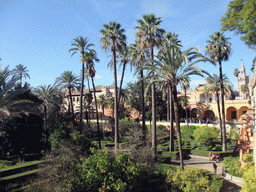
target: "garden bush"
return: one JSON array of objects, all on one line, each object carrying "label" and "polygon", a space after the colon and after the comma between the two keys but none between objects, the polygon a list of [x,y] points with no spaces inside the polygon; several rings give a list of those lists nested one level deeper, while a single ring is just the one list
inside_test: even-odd
[{"label": "garden bush", "polygon": [[65,122],[61,123],[62,122],[56,122],[54,126],[54,130],[52,134],[50,136],[49,140],[51,144],[51,147],[54,149],[60,144],[65,141],[69,140],[71,138],[70,135],[71,132],[69,128],[68,128],[66,123]]},{"label": "garden bush", "polygon": [[190,168],[185,168],[182,172],[178,167],[176,171],[170,170],[167,174],[167,178],[166,180],[169,185],[170,183],[170,187],[172,191],[197,192],[202,192],[209,191],[216,192],[220,191],[223,185],[223,180],[221,177],[217,176],[213,176],[213,174],[209,173],[209,172],[202,169]]},{"label": "garden bush", "polygon": [[201,126],[197,128],[194,133],[195,143],[196,141],[197,146],[213,146],[213,142],[217,142],[218,141],[219,131],[216,127],[213,127]]},{"label": "garden bush", "polygon": [[226,172],[234,176],[241,177],[242,177],[243,174],[241,170],[240,169],[241,164],[239,160],[240,159],[239,155],[238,157],[234,157],[230,156],[229,157],[225,157],[223,161],[222,160],[223,165],[225,168]]},{"label": "garden bush", "polygon": [[92,156],[84,160],[82,164],[76,168],[75,173],[70,182],[71,184],[71,189],[74,191],[148,191],[157,190],[164,191],[163,188],[166,188],[165,178],[162,174],[150,173],[141,165],[137,165],[129,155],[121,152],[115,159],[111,159],[109,154],[106,149],[101,151],[100,150],[92,149]]},{"label": "garden bush", "polygon": [[86,157],[87,157],[91,154],[90,149],[90,148],[94,147],[92,148],[97,148],[97,146],[93,144],[91,139],[87,138],[85,134],[81,135],[76,135],[72,137],[72,140],[71,140],[74,145],[79,147],[81,150],[82,155]]},{"label": "garden bush", "polygon": [[253,156],[253,154],[244,154],[243,158],[246,163],[245,164],[243,174],[243,179],[242,192],[255,191],[256,191],[256,183],[255,168]]}]

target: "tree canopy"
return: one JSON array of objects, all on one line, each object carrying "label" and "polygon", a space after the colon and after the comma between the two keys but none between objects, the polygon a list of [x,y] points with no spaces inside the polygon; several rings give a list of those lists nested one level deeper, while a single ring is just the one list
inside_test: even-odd
[{"label": "tree canopy", "polygon": [[249,48],[255,49],[256,47],[256,27],[255,23],[256,15],[256,0],[234,0],[229,3],[227,12],[226,13],[221,19],[222,29],[220,30],[227,31],[234,31],[236,35],[237,34],[241,34],[241,40],[245,42],[246,46],[247,44]]}]

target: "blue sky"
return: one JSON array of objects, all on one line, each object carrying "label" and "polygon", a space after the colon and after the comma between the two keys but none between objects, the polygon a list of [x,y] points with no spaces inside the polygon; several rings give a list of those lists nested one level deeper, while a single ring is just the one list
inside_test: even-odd
[{"label": "blue sky", "polygon": [[[100,62],[96,64],[96,74],[95,85],[109,85],[113,83],[113,74],[107,67],[110,57],[110,52],[103,52],[99,41],[101,37],[99,31],[103,28],[103,24],[107,24],[111,21],[118,21],[126,31],[127,43],[133,43],[135,34],[136,20],[140,19],[142,14],[153,13],[158,17],[162,17],[161,27],[167,31],[172,31],[179,35],[184,50],[190,47],[199,46],[203,54],[207,43],[206,42],[213,33],[220,30],[221,26],[220,19],[226,12],[229,0],[163,0],[159,1],[141,0],[68,0],[14,0],[10,1],[0,1],[0,55],[2,68],[9,65],[12,70],[16,65],[22,64],[28,68],[31,79],[26,79],[33,87],[43,84],[53,84],[56,78],[65,71],[71,70],[78,75],[81,69],[80,54],[77,54],[72,57],[68,51],[71,47],[71,41],[78,36],[88,37],[91,43],[95,44],[94,48],[97,52]],[[228,77],[237,90],[237,85],[236,78],[232,75],[235,68],[240,68],[242,59],[244,63],[247,74],[252,74],[250,70],[254,56],[256,51],[248,49],[246,45],[240,40],[240,36],[236,36],[230,32],[225,32],[225,36],[231,38],[230,41],[232,45],[232,54],[228,62],[223,62],[223,73],[226,73]],[[197,65],[211,73],[218,73],[218,68],[212,66],[208,63],[202,63]],[[205,81],[200,77],[192,77],[191,88]],[[133,74],[128,67],[124,81],[127,82],[134,80]],[[122,75],[120,70],[118,76]]]}]

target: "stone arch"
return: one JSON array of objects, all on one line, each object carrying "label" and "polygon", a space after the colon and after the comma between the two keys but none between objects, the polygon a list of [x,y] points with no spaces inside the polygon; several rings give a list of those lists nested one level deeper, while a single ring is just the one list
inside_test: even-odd
[{"label": "stone arch", "polygon": [[247,112],[247,111],[249,108],[247,106],[243,106],[239,108],[238,114],[238,118],[240,118],[240,116]]},{"label": "stone arch", "polygon": [[226,120],[233,120],[237,119],[237,109],[234,107],[228,107],[226,110]]},{"label": "stone arch", "polygon": [[214,121],[215,119],[215,115],[213,111],[211,110],[207,110],[203,112],[203,120],[205,120],[206,122],[207,118],[211,121]]}]

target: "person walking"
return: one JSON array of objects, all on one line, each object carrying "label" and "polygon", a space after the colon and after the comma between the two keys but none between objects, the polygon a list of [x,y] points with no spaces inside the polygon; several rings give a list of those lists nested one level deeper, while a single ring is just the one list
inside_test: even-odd
[{"label": "person walking", "polygon": [[213,163],[214,173],[217,174],[217,162],[215,160]]}]

